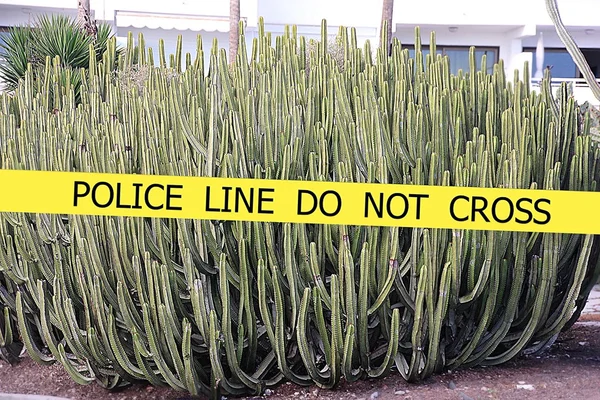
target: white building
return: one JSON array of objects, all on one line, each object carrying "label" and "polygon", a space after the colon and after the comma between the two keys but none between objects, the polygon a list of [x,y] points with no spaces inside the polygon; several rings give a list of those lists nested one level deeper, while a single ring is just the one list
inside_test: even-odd
[{"label": "white building", "polygon": [[[469,46],[475,45],[480,52],[488,54],[489,65],[501,58],[504,62],[507,74],[510,79],[515,69],[522,70],[525,59],[529,61],[534,77],[537,69],[536,47],[542,36],[544,48],[543,67],[549,66],[556,81],[566,80],[574,82],[577,100],[600,104],[592,95],[571,58],[564,48],[547,13],[544,0],[428,0],[420,2],[396,0],[394,7],[393,33],[404,46],[414,45],[414,27],[421,27],[423,45],[428,46],[430,32],[435,31],[438,50],[449,56],[454,70],[465,66]],[[228,49],[229,13],[229,0],[173,0],[169,2],[153,0],[90,0],[95,19],[111,24],[123,43],[128,32],[143,33],[148,46],[157,51],[159,37],[164,39],[167,52],[174,52],[177,35],[183,36],[183,52],[195,53],[197,34],[202,36],[204,49],[209,49],[215,37],[220,47]],[[245,22],[248,44],[256,34],[259,16],[264,17],[266,29],[276,35],[282,33],[285,25],[296,25],[300,34],[315,38],[320,37],[320,23],[323,18],[327,20],[330,34],[336,34],[338,26],[355,27],[360,46],[368,39],[376,46],[381,15],[381,0],[241,0],[241,19]],[[596,76],[600,76],[600,0],[558,0],[559,7],[563,21],[581,49]],[[0,0],[0,30],[13,25],[27,23],[35,15],[41,13],[66,13],[76,16],[77,0]]]}]

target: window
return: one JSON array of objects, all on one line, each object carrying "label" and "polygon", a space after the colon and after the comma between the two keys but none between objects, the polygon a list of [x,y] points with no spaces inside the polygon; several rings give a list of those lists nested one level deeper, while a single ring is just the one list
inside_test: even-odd
[{"label": "window", "polygon": [[[569,53],[564,49],[558,49],[548,48],[544,50],[544,63],[542,70],[548,66],[551,70],[551,76],[554,78],[576,78],[579,76],[579,72]],[[537,70],[536,48],[524,48],[523,51],[533,53],[533,59],[531,69],[531,75],[533,76]]]},{"label": "window", "polygon": [[[582,76],[572,58],[565,48],[546,48],[544,51],[544,64],[542,70],[549,66],[552,78],[581,78]],[[581,49],[586,61],[590,66],[592,71],[596,77],[600,77],[600,49]],[[533,76],[537,70],[536,49],[525,47],[522,51],[533,53],[533,59],[531,69],[531,75]]]},{"label": "window", "polygon": [[[469,69],[469,54],[470,48],[462,46],[441,46],[437,45],[437,54],[448,56],[450,65],[450,72],[453,74],[457,74],[460,69],[467,73]],[[493,72],[493,65],[498,62],[498,48],[490,47],[475,47],[475,52],[476,64],[478,71],[481,67],[481,61],[484,54],[487,56],[487,72],[489,73]],[[415,53],[413,45],[406,45],[404,47],[409,49],[409,53],[411,57],[414,57]],[[422,51],[424,58],[430,51],[429,46],[422,46]]]}]

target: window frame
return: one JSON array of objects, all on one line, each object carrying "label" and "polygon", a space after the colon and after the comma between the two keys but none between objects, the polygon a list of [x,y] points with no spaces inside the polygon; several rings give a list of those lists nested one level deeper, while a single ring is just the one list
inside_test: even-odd
[{"label": "window frame", "polygon": [[[436,44],[436,50],[442,52],[442,56],[446,56],[446,50],[463,50],[468,54],[471,47],[475,47],[475,51],[486,51],[489,53],[491,52],[494,56],[492,61],[488,56],[487,61],[487,68],[489,69],[500,60],[499,59],[500,46],[476,46],[454,45],[442,45]],[[415,45],[413,44],[402,44],[402,49],[415,50]],[[430,45],[421,44],[421,50],[430,50]]]}]

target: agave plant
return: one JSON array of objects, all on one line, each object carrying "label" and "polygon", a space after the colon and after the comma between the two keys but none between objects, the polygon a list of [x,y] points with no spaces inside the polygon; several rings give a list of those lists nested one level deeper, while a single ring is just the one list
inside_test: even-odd
[{"label": "agave plant", "polygon": [[[0,56],[6,61],[0,65],[0,76],[6,83],[8,90],[14,90],[20,81],[25,77],[29,63],[34,71],[34,78],[38,78],[43,73],[47,57],[53,59],[58,57],[63,70],[67,69],[71,70],[72,83],[77,93],[80,81],[80,70],[88,68],[91,56],[98,61],[102,59],[102,55],[106,51],[108,42],[114,35],[110,26],[104,23],[99,25],[97,35],[93,37],[87,34],[76,19],[60,14],[38,15],[30,26],[17,26],[10,28],[4,44],[0,44]],[[89,48],[92,44],[94,51],[90,53]]]},{"label": "agave plant", "polygon": [[[0,214],[0,273],[15,291],[0,301],[16,315],[19,333],[29,354],[41,364],[61,363],[77,383],[97,382],[109,388],[140,380],[192,393],[221,394],[258,393],[285,380],[332,389],[343,379],[351,381],[397,373],[408,381],[418,381],[447,368],[500,364],[521,354],[541,352],[576,320],[600,271],[600,237],[589,235],[357,226],[6,213]],[[415,58],[395,39],[390,52],[357,47],[355,29],[339,31],[342,60],[331,57],[325,22],[320,40],[307,52],[307,41],[291,28],[273,42],[262,23],[248,55],[243,34],[235,63],[229,66],[226,54],[215,41],[206,73],[201,39],[195,57],[187,53],[183,73],[181,50],[168,58],[177,75],[167,75],[164,48],[159,48],[160,63],[137,90],[121,90],[107,65],[130,66],[135,56],[133,48],[119,57],[112,44],[98,63],[92,56],[88,73],[81,75],[81,103],[76,104],[73,87],[60,86],[63,70],[58,59],[45,64],[45,75],[59,89],[50,97],[47,86],[36,88],[31,69],[13,96],[0,96],[0,168],[18,169],[308,180],[595,191],[600,174],[600,147],[591,139],[589,113],[583,113],[564,85],[557,101],[552,96],[547,75],[542,93],[531,92],[527,75],[508,80],[501,61],[489,74],[485,55],[478,65],[472,48],[469,69],[452,75],[448,58],[435,53],[435,34],[430,39],[432,52],[423,58],[419,29],[415,33]],[[137,60],[153,60],[152,50],[139,43]]]},{"label": "agave plant", "polygon": [[0,57],[4,60],[0,65],[0,78],[4,81],[7,88],[14,89],[17,85],[20,79],[25,76],[28,64],[32,59],[31,44],[31,28],[24,26],[18,26],[10,29],[10,33],[0,45]]}]

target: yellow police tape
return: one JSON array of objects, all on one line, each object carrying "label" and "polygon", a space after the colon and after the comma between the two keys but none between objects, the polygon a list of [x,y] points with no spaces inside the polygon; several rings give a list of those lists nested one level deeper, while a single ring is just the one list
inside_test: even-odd
[{"label": "yellow police tape", "polygon": [[347,225],[388,226],[592,234],[600,234],[600,192],[594,192],[430,186],[278,180],[221,178],[67,172],[0,170],[0,212],[14,212],[174,218],[243,221],[284,222]]}]

